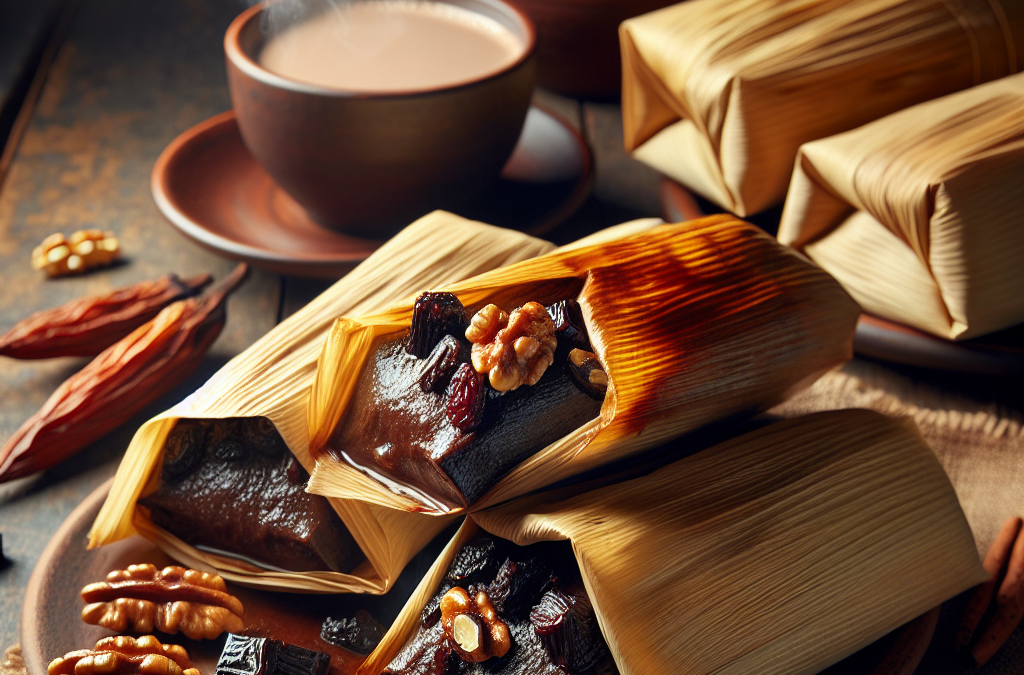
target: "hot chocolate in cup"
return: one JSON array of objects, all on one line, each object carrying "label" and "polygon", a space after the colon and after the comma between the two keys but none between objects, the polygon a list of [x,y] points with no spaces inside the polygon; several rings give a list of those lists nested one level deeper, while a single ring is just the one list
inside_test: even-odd
[{"label": "hot chocolate in cup", "polygon": [[304,11],[273,13],[277,5],[255,5],[235,19],[224,36],[229,88],[243,142],[272,178],[321,224],[350,234],[377,239],[388,237],[416,218],[436,208],[457,209],[496,181],[520,134],[530,103],[534,78],[534,29],[522,12],[499,0],[321,0],[315,3],[286,3]]}]

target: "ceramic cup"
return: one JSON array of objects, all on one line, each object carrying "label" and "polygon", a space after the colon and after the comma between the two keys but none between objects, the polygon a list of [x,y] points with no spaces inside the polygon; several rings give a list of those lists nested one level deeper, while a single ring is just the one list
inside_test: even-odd
[{"label": "ceramic cup", "polygon": [[286,79],[259,66],[258,56],[268,37],[261,29],[262,3],[243,12],[229,27],[224,40],[230,93],[243,142],[272,178],[322,225],[354,235],[378,239],[390,236],[414,219],[436,208],[454,209],[496,181],[519,136],[530,104],[534,79],[535,29],[523,13],[500,0],[440,0],[490,17],[512,32],[524,47],[518,58],[500,71],[472,80],[423,92],[352,92]]}]

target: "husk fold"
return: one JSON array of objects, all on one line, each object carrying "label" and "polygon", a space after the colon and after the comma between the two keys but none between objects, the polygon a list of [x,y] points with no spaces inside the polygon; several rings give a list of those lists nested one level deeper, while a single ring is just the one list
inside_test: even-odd
[{"label": "husk fold", "polygon": [[[516,232],[477,223],[440,211],[425,216],[402,231],[336,284],[228,363],[192,395],[173,408],[145,423],[136,433],[118,469],[111,491],[90,531],[90,549],[139,533],[154,541],[173,558],[193,567],[216,571],[231,581],[283,590],[384,593],[410,559],[449,521],[369,506],[352,514],[331,502],[367,556],[367,562],[349,574],[329,572],[287,573],[261,570],[240,561],[199,551],[153,524],[136,501],[158,487],[164,443],[178,419],[246,417],[264,416],[271,420],[297,459],[308,470],[313,470],[306,419],[309,392],[324,339],[338,315],[373,313],[414,296],[424,287],[445,284],[544,253],[554,248],[550,243]],[[402,532],[400,537],[388,537],[391,532]]]},{"label": "husk fold", "polygon": [[779,240],[800,249],[835,276],[868,313],[914,326],[947,339],[965,339],[1024,322],[1024,269],[1019,262],[1024,258],[1024,74],[1018,74],[906,109],[855,130],[806,144],[800,149],[779,231]]},{"label": "husk fold", "polygon": [[948,478],[910,420],[893,420],[862,409],[816,414],[780,422],[687,457],[643,477],[575,495],[571,488],[543,493],[471,514],[412,596],[382,642],[360,667],[359,675],[378,675],[416,632],[421,610],[436,590],[458,547],[473,537],[478,527],[520,545],[569,539],[603,633],[622,675],[731,673],[815,673],[987,577],[976,553],[973,537]]},{"label": "husk fold", "polygon": [[625,145],[637,158],[740,216],[755,213],[783,201],[799,145],[848,130],[911,105],[1018,72],[1024,58],[1024,3],[1013,0],[785,0],[776,3],[756,0],[693,0],[625,21],[620,28],[623,64],[623,113]]},{"label": "husk fold", "polygon": [[[753,226],[729,216],[713,216],[695,221],[658,227],[613,239],[568,248],[432,290],[454,292],[470,312],[490,302],[509,310],[529,300],[550,303],[581,287],[579,300],[592,344],[608,375],[610,385],[599,417],[523,461],[469,509],[474,510],[512,499],[599,466],[635,454],[710,423],[767,409],[850,357],[857,306],[833,279]],[[396,494],[335,456],[330,446],[332,434],[344,418],[358,375],[370,355],[373,338],[408,331],[413,303],[405,302],[384,313],[361,317],[341,317],[333,326],[320,360],[309,408],[310,446],[316,460],[308,490],[341,499],[348,511],[379,507],[440,515],[464,512],[465,505]]]}]

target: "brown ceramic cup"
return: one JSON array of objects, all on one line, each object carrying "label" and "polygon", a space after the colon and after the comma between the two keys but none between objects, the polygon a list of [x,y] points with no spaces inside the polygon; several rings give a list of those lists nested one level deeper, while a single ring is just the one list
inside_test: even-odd
[{"label": "brown ceramic cup", "polygon": [[440,0],[490,17],[511,31],[523,43],[520,57],[497,73],[442,88],[410,92],[352,92],[285,79],[259,66],[258,56],[268,37],[261,29],[262,4],[241,13],[229,27],[224,40],[230,93],[243,142],[272,178],[321,224],[353,235],[383,239],[418,217],[436,208],[456,209],[496,181],[519,136],[530,104],[534,77],[535,32],[529,18],[501,0]]}]

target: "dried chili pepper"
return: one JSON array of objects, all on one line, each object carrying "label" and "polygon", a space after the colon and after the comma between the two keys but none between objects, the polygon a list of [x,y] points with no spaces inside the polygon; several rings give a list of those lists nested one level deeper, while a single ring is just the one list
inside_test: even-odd
[{"label": "dried chili pepper", "polygon": [[211,282],[211,275],[203,274],[183,279],[171,274],[153,281],[145,281],[102,295],[93,296],[73,301],[56,308],[35,313],[18,323],[7,333],[0,337],[0,355],[23,359],[38,359],[65,356],[95,356],[156,316],[161,310],[172,302],[195,295]]},{"label": "dried chili pepper", "polygon": [[47,401],[7,442],[0,451],[0,482],[11,480],[55,465],[108,433],[185,379],[197,366],[220,332],[226,320],[225,303],[227,297],[246,277],[249,268],[243,264],[201,296],[178,301],[165,308],[154,318],[103,352],[84,368],[64,382]]}]

